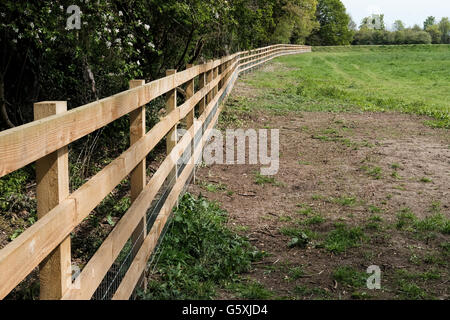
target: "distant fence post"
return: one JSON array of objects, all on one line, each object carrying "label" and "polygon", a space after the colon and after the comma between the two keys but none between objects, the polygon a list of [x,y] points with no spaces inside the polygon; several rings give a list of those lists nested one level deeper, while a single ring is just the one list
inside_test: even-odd
[{"label": "distant fence post", "polygon": [[[206,96],[207,95],[203,96],[199,103],[199,109],[198,111],[200,116],[203,112],[204,112],[206,104]],[[203,89],[205,87],[206,75],[205,73],[201,73],[199,76],[199,91]]]},{"label": "distant fence post", "polygon": [[[146,135],[146,113],[145,106],[143,106],[138,108],[130,113],[130,147]],[[130,187],[131,203],[133,203],[144,189],[146,185],[146,159],[144,158],[130,174]],[[146,236],[146,216],[145,213],[131,237],[131,240],[133,244],[133,250],[132,254],[134,257],[143,243]],[[129,87],[131,89],[145,85],[145,80],[129,80]],[[146,287],[146,280],[143,273],[139,282],[140,286],[144,288]]]},{"label": "distant fence post", "polygon": [[[195,78],[193,78],[187,82],[186,91],[186,101],[187,101],[194,96],[195,90]],[[186,118],[186,129],[188,130],[194,125],[195,115],[195,105],[187,115]],[[191,156],[194,155],[195,149],[195,130],[194,132],[194,136],[192,137],[191,148]],[[194,182],[195,184],[196,172],[196,166],[194,164],[193,170],[193,174]],[[191,64],[188,64],[186,68],[189,69],[193,67],[195,65]]]},{"label": "distant fence post", "polygon": [[[69,196],[69,181],[68,148],[64,147],[38,160],[36,164],[37,194],[37,205],[38,219],[43,218],[46,214]],[[70,235],[57,246],[51,254],[41,262],[39,266],[40,288],[40,300],[58,300],[65,294],[71,285],[71,248]],[[67,111],[67,101],[52,101],[50,102],[42,102],[34,104],[34,119],[38,120]]]},{"label": "distant fence post", "polygon": [[[212,82],[213,78],[213,69],[211,68],[206,74],[206,84],[208,85]],[[214,89],[210,89],[210,90],[207,95],[206,104],[207,105],[211,102],[213,97]],[[211,65],[212,68],[213,60],[210,60],[208,63],[208,69]]]},{"label": "distant fence post", "polygon": [[[186,91],[186,101],[193,97],[195,89],[194,86],[194,78],[187,82]],[[191,127],[194,123],[195,110],[195,106],[188,114],[186,118],[186,125],[187,129],[191,128]],[[189,69],[193,67],[195,65],[191,64],[187,64],[187,69]]]},{"label": "distant fence post", "polygon": [[[177,144],[178,137],[177,139],[177,124],[175,124],[173,128],[168,132],[166,139],[166,152],[168,156]],[[168,115],[177,108],[177,88],[175,87],[166,94],[166,109]],[[168,180],[170,184],[172,180],[177,179],[177,175],[178,167],[177,163],[175,163],[174,168],[168,176]],[[176,74],[177,70],[172,69],[166,71],[166,76],[170,76]]]},{"label": "distant fence post", "polygon": [[[219,67],[217,67],[213,69],[213,78],[215,81],[218,77],[218,71]],[[213,97],[214,98],[218,93],[219,84],[218,84],[214,86]]]}]

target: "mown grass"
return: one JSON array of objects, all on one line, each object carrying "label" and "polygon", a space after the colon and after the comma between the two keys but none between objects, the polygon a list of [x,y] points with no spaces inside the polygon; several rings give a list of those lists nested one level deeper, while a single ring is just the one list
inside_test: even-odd
[{"label": "mown grass", "polygon": [[433,127],[450,128],[450,72],[450,45],[434,46],[378,46],[368,47],[316,48],[314,53],[281,57],[274,61],[283,64],[274,70],[258,72],[246,79],[247,83],[263,90],[254,105],[277,111],[329,111],[333,112],[356,111],[396,111],[429,116],[434,119],[425,123]]}]

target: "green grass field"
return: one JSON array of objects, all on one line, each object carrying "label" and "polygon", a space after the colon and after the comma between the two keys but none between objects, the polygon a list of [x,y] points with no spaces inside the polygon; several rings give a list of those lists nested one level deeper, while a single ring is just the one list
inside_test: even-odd
[{"label": "green grass field", "polygon": [[264,94],[257,98],[259,106],[280,111],[296,110],[305,111],[395,111],[425,115],[433,118],[426,124],[436,127],[450,128],[450,45],[413,45],[411,46],[372,46],[350,47],[316,47],[314,53],[281,57],[274,61],[282,64],[273,70],[260,71],[246,81],[254,87],[264,89]]}]

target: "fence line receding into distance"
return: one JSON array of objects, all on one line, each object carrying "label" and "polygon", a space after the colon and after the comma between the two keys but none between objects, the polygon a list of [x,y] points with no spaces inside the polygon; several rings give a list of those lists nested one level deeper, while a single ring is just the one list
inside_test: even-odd
[{"label": "fence line receding into distance", "polygon": [[[217,121],[224,100],[232,89],[235,81],[239,75],[278,56],[312,51],[310,47],[295,45],[276,45],[238,53],[198,66],[190,66],[184,71],[169,70],[164,78],[148,83],[142,80],[130,80],[130,90],[115,95],[68,111],[66,102],[54,101],[37,103],[34,107],[35,121],[0,133],[0,178],[31,163],[36,162],[38,221],[0,251],[0,300],[5,297],[39,265],[40,299],[89,299],[94,298],[129,299],[139,283],[173,208],[195,168],[196,159],[200,157],[210,131]],[[73,142],[128,114],[130,115],[130,148],[70,195],[69,188],[68,145]],[[117,224],[76,278],[72,277],[70,233],[129,175],[132,205]],[[166,116],[147,132],[145,128],[145,105],[163,94],[166,98]],[[167,156],[148,182],[146,178],[146,157],[159,142],[166,138]],[[184,103],[177,105],[177,87],[186,86],[186,98]],[[177,138],[176,133],[177,126],[182,119],[189,133]],[[186,157],[186,151],[192,147],[193,151],[189,161],[178,162]],[[118,265],[118,257],[123,255],[124,247],[131,247],[126,254]],[[167,191],[157,200],[163,188]]]}]

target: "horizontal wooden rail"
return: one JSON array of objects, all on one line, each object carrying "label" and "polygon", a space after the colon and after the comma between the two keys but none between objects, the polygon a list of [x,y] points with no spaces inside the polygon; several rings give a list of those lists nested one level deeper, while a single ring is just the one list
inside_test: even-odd
[{"label": "horizontal wooden rail", "polygon": [[[156,98],[172,91],[178,87],[199,77],[200,81],[199,91],[194,92],[192,87],[186,102],[172,110],[141,138],[135,137],[129,149],[66,198],[13,241],[0,251],[0,299],[4,297],[65,240],[70,234],[112,190],[138,166],[161,140],[168,135],[179,122],[187,117],[193,117],[193,111],[198,105],[200,117],[192,122],[187,134],[178,141],[148,183],[136,197],[129,209],[84,268],[77,279],[77,286],[69,285],[62,299],[90,299],[135,230],[166,180],[186,150],[194,144],[194,137],[202,132],[202,140],[176,182],[153,226],[143,242],[113,299],[127,299],[134,289],[155,246],[168,217],[195,165],[192,160],[199,155],[211,129],[217,120],[221,110],[218,104],[231,90],[237,75],[281,55],[310,51],[310,47],[290,45],[277,45],[238,53],[197,66],[191,66],[186,70],[69,111],[49,117],[15,128],[0,133],[0,177],[53,153],[88,134],[144,106]],[[211,115],[212,119],[203,133],[204,125]]]}]

